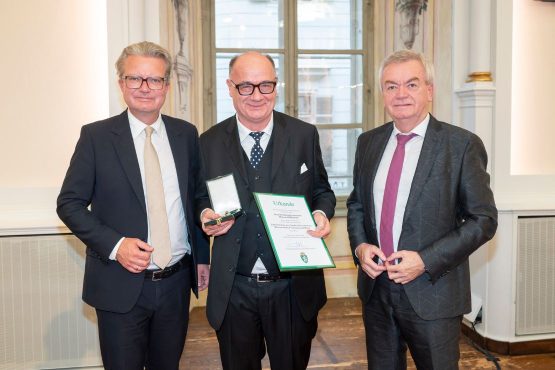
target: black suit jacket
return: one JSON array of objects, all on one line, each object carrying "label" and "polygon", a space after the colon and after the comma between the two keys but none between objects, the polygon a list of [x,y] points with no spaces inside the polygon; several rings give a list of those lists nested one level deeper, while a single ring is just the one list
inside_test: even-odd
[{"label": "black suit jacket", "polygon": [[[278,112],[273,111],[274,125],[272,133],[273,146],[271,172],[271,189],[273,193],[304,195],[311,210],[322,210],[330,220],[334,213],[335,201],[322,160],[318,132],[314,126]],[[200,138],[204,172],[206,180],[233,172],[242,208],[247,209],[250,202],[255,202],[249,187],[242,148],[239,139],[236,117],[232,116],[202,134]],[[224,235],[215,237],[212,250],[212,261],[207,304],[207,316],[212,327],[218,330],[224,318],[235,274],[246,217],[239,217],[229,231]],[[327,300],[322,269],[292,273],[292,288],[302,314],[306,320],[312,319]],[[198,209],[199,216],[203,208],[211,207],[207,199]],[[305,173],[300,173],[303,162],[308,169]]]},{"label": "black suit jacket", "polygon": [[[147,213],[139,166],[126,110],[120,115],[83,126],[79,139],[57,201],[57,211],[60,218],[68,227],[87,247],[83,294],[83,300],[95,308],[116,312],[127,312],[134,306],[141,291],[144,280],[144,273],[135,274],[126,270],[116,261],[109,260],[109,255],[118,241],[123,237],[138,238],[146,242],[148,236]],[[189,123],[167,116],[163,118],[175,163],[183,207],[185,212],[194,263],[209,264],[209,251],[208,242],[198,224],[194,212],[195,192],[204,185],[200,173],[198,134],[196,128]],[[194,271],[193,290],[197,294],[197,275]]]},{"label": "black suit jacket", "polygon": [[[398,249],[417,251],[423,259],[427,272],[403,287],[416,313],[425,320],[459,316],[470,311],[470,284],[468,258],[472,252],[494,236],[497,226],[497,211],[489,184],[489,176],[486,171],[487,155],[481,140],[471,132],[437,120],[431,116],[407,202]],[[354,188],[348,199],[348,231],[354,259],[359,264],[353,250],[362,243],[369,243],[379,246],[376,227],[374,204],[372,196],[374,179],[393,126],[391,122],[361,135],[358,140],[354,171]],[[358,275],[358,293],[363,302],[368,302],[375,282],[359,268]]]}]

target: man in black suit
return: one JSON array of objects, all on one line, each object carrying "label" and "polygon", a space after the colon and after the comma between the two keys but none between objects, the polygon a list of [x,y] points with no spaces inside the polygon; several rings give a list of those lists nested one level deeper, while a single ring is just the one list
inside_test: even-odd
[{"label": "man in black suit", "polygon": [[406,350],[408,346],[418,369],[433,370],[457,369],[459,356],[458,340],[462,315],[470,311],[469,255],[493,236],[497,226],[497,213],[486,170],[487,154],[480,139],[468,131],[436,120],[426,109],[433,96],[433,66],[420,54],[410,51],[397,51],[385,59],[380,70],[380,82],[386,111],[394,120],[361,135],[357,145],[354,173],[354,188],[348,200],[348,230],[355,261],[358,266],[358,294],[362,301],[369,369],[406,369]]},{"label": "man in black suit", "polygon": [[167,51],[154,43],[142,42],[125,47],[116,64],[120,87],[128,109],[121,114],[83,127],[57,202],[58,216],[87,247],[83,294],[84,301],[96,308],[102,357],[105,369],[177,369],[184,345],[188,322],[190,291],[207,288],[209,271],[209,246],[200,225],[195,223],[194,206],[196,193],[205,191],[200,171],[198,134],[194,126],[184,121],[160,114],[169,86],[172,59]]},{"label": "man in black suit", "polygon": [[[322,269],[284,273],[280,272],[253,196],[253,192],[279,193],[303,195],[312,211],[317,225],[316,230],[308,232],[315,237],[325,237],[330,231],[329,221],[334,213],[335,201],[322,160],[318,132],[314,126],[273,110],[275,105],[277,78],[273,60],[269,56],[249,51],[230,60],[228,87],[237,114],[213,127],[201,135],[201,150],[206,180],[233,173],[242,209],[247,213],[235,220],[204,228],[207,234],[215,236],[212,251],[211,279],[208,292],[207,311],[208,320],[217,333],[223,369],[260,369],[266,349],[273,369],[305,369],[309,361],[311,344],[317,328],[317,314],[327,300]],[[218,217],[207,202],[198,209],[204,222]]]}]

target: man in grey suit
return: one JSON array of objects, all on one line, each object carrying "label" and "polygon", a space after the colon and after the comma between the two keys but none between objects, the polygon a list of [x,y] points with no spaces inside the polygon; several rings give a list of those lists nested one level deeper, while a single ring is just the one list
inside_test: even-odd
[{"label": "man in grey suit", "polygon": [[[214,237],[207,305],[208,320],[217,333],[223,369],[252,370],[261,369],[261,361],[267,350],[272,369],[306,369],[309,360],[311,341],[316,333],[318,312],[326,302],[326,293],[322,269],[282,273],[279,269],[252,193],[267,192],[303,195],[312,211],[318,228],[308,233],[316,237],[325,237],[330,231],[329,219],[334,215],[335,197],[330,187],[322,159],[318,134],[316,127],[284,114],[274,111],[277,79],[273,60],[268,56],[249,51],[232,59],[227,84],[236,111],[235,115],[219,123],[200,136],[204,175],[206,179],[233,173],[242,209],[247,213],[236,220],[212,226],[203,226],[206,233]],[[216,217],[208,201],[200,207],[203,223]]]},{"label": "man in grey suit", "polygon": [[470,311],[469,255],[493,236],[497,226],[497,213],[486,170],[487,156],[483,143],[477,136],[465,130],[437,120],[428,113],[427,107],[433,96],[433,67],[421,54],[406,50],[396,52],[385,59],[380,69],[380,82],[386,111],[394,121],[360,135],[357,145],[354,173],[354,188],[348,199],[348,231],[355,262],[358,266],[358,294],[362,301],[369,369],[406,369],[406,350],[408,346],[418,369],[433,370],[457,369],[459,356],[458,340],[462,315]]}]

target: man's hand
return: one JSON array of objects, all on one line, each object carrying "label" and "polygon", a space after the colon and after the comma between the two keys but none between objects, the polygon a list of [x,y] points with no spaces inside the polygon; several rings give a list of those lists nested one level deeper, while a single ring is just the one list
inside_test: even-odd
[{"label": "man's hand", "polygon": [[[395,283],[406,284],[414,280],[425,272],[425,266],[420,256],[417,252],[413,251],[401,250],[390,255],[387,259],[386,265],[389,279],[394,281]],[[396,259],[400,259],[400,263],[396,264],[391,263]]]},{"label": "man's hand", "polygon": [[141,240],[136,238],[124,238],[116,254],[116,259],[124,268],[133,273],[138,273],[143,271],[149,266],[152,252],[155,249]]},{"label": "man's hand", "polygon": [[212,225],[206,226],[205,223],[206,222],[222,217],[211,209],[207,209],[202,212],[201,217],[202,228],[205,233],[210,236],[218,236],[227,233],[234,223],[235,221],[234,219],[227,221],[223,222],[218,225]]},{"label": "man's hand", "polygon": [[205,290],[208,286],[209,280],[210,269],[208,264],[199,264],[197,265],[198,275],[198,287],[199,291]]},{"label": "man's hand", "polygon": [[386,271],[386,266],[374,262],[374,257],[377,256],[381,260],[385,262],[386,258],[383,252],[377,246],[366,243],[362,243],[356,248],[355,252],[359,260],[361,267],[365,273],[373,279],[377,278],[382,272]]},{"label": "man's hand", "polygon": [[308,230],[309,235],[319,238],[324,238],[329,235],[331,231],[331,227],[330,223],[328,219],[325,215],[320,212],[315,212],[313,215],[314,219],[316,223],[316,229],[314,230]]}]

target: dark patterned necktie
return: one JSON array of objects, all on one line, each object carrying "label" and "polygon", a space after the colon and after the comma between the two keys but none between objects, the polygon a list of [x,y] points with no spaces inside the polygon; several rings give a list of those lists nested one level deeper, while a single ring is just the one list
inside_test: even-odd
[{"label": "dark patterned necktie", "polygon": [[250,159],[250,163],[253,168],[256,169],[260,162],[264,153],[260,143],[261,138],[264,133],[264,132],[260,131],[262,132],[252,132],[249,134],[255,141],[255,143],[251,150]]}]

